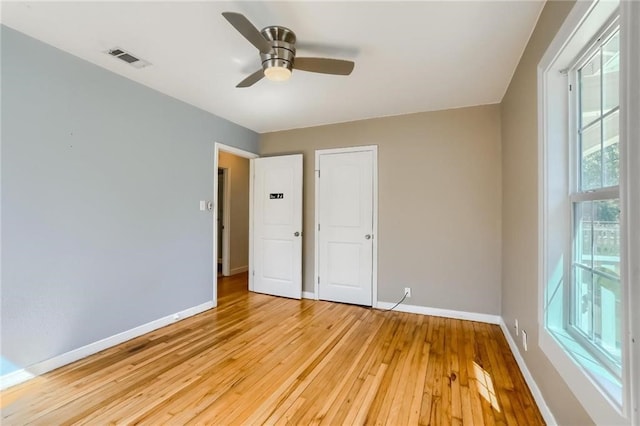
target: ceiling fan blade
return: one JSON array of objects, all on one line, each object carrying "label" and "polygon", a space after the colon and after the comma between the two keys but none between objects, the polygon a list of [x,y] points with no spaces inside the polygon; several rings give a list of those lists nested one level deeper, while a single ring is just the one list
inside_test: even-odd
[{"label": "ceiling fan blade", "polygon": [[339,75],[350,75],[355,65],[352,61],[324,58],[300,57],[295,57],[293,68],[296,69],[311,72]]},{"label": "ceiling fan blade", "polygon": [[240,82],[236,87],[237,88],[243,88],[252,86],[254,84],[260,80],[264,77],[264,73],[263,69],[260,69],[250,75]]},{"label": "ceiling fan blade", "polygon": [[268,53],[272,51],[271,45],[260,32],[244,15],[233,12],[223,12],[222,14],[233,27],[239,32],[262,53]]}]

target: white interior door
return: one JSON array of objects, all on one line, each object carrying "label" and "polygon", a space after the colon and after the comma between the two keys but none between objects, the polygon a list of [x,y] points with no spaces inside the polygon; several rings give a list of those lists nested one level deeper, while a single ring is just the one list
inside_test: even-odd
[{"label": "white interior door", "polygon": [[302,294],[302,275],[301,271],[302,253],[302,155],[293,155],[252,159],[251,164],[253,172],[253,210],[252,291],[284,297],[300,299]]},{"label": "white interior door", "polygon": [[373,151],[359,151],[353,152],[319,154],[318,199],[318,299],[372,306],[373,250],[373,175]]}]

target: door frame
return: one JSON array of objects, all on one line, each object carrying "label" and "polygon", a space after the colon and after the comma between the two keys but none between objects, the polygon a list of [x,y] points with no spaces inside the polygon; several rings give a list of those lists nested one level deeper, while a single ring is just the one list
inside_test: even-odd
[{"label": "door frame", "polygon": [[[218,170],[221,170],[223,175],[222,200],[222,209],[223,213],[222,224],[222,243],[221,256],[217,259],[221,258],[222,266],[222,276],[230,276],[230,217],[229,213],[230,207],[230,169],[222,167],[218,167]],[[218,214],[218,209],[216,209],[216,214]],[[220,186],[218,181],[218,190]],[[216,218],[216,225],[217,223],[217,216]],[[215,199],[218,200],[219,196]]]},{"label": "door frame", "polygon": [[[212,299],[213,307],[217,307],[217,261],[218,257],[217,248],[217,224],[218,208],[217,204],[218,192],[218,182],[219,152],[221,151],[251,160],[260,156],[254,153],[231,146],[216,142],[214,142],[214,149],[213,168],[214,172],[213,187],[213,230],[213,253],[212,262],[213,278]],[[251,252],[253,245],[252,225],[253,219],[253,207],[250,201],[249,208],[249,270],[252,270],[252,261]],[[249,196],[252,197],[252,190],[253,186],[251,176],[250,177],[250,192]],[[227,198],[228,191],[225,192],[225,203]],[[223,233],[223,239],[225,234],[228,236],[228,232]],[[225,185],[228,185],[229,179],[227,179]],[[225,218],[230,219],[228,213]],[[225,227],[227,227],[227,220],[225,220]],[[224,273],[224,259],[223,261],[223,275]],[[227,240],[228,247],[231,245]],[[226,248],[223,247],[223,253]]]},{"label": "door frame", "polygon": [[372,152],[373,172],[372,176],[373,182],[373,195],[372,200],[373,204],[372,233],[373,237],[372,248],[372,307],[377,309],[378,301],[377,289],[378,261],[378,162],[377,145],[367,145],[342,148],[315,150],[315,165],[314,178],[315,182],[314,223],[314,290],[315,294],[314,299],[319,301],[319,253],[320,249],[318,224],[319,226],[319,205],[320,207],[319,190],[320,156],[324,154],[339,154],[357,152]]}]

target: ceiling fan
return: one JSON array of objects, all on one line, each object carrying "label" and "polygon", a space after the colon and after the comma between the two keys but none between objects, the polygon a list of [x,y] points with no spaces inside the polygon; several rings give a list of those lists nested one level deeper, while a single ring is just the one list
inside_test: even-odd
[{"label": "ceiling fan", "polygon": [[295,47],[296,39],[295,33],[289,29],[281,26],[269,26],[259,31],[243,14],[232,12],[221,13],[234,28],[259,50],[262,64],[262,68],[250,75],[235,86],[239,88],[250,87],[264,77],[274,81],[284,81],[290,77],[293,69],[311,72],[338,75],[350,75],[354,67],[354,62],[344,60],[324,58],[304,57],[296,58],[296,51]]}]

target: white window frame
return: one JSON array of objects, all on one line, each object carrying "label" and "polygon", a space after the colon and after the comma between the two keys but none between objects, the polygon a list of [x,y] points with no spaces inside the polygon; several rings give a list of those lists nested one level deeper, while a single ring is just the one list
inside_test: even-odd
[{"label": "white window frame", "polygon": [[620,1],[620,31],[621,53],[620,80],[621,89],[620,106],[620,152],[621,246],[622,281],[627,283],[623,291],[624,314],[622,360],[622,394],[619,403],[605,393],[589,371],[579,364],[567,352],[556,337],[547,327],[548,284],[569,279],[571,252],[567,242],[571,223],[569,204],[570,180],[573,170],[568,170],[571,124],[569,114],[568,78],[565,71],[573,66],[572,62],[588,44],[591,38],[610,18],[619,4],[605,1],[583,0],[576,3],[538,65],[539,181],[539,339],[538,344],[596,424],[637,424],[640,420],[638,413],[638,399],[640,376],[640,356],[636,334],[640,328],[640,271],[640,245],[638,232],[640,221],[640,131],[637,118],[640,114],[640,82],[640,3],[626,0]]}]

